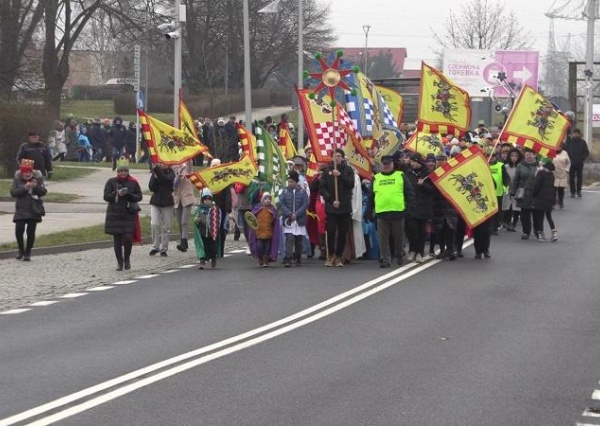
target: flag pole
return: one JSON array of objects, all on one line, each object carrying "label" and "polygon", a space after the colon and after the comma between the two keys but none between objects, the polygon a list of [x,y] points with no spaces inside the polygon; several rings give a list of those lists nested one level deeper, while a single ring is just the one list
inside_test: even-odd
[{"label": "flag pole", "polygon": [[[337,148],[336,128],[336,124],[335,111],[337,105],[334,100],[330,103],[332,104],[332,116],[333,138],[333,146],[334,150],[332,156],[333,165],[336,172],[337,170],[337,165],[333,157]],[[338,177],[334,175],[334,187],[335,201],[339,201]]]}]

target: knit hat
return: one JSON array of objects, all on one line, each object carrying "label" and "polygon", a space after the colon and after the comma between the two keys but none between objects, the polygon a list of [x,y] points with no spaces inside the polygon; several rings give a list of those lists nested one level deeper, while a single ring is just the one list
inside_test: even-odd
[{"label": "knit hat", "polygon": [[425,160],[427,162],[435,162],[436,158],[435,154],[431,153],[428,153]]},{"label": "knit hat", "polygon": [[417,162],[422,164],[423,162],[423,157],[418,153],[414,153],[410,156],[410,160]]},{"label": "knit hat", "polygon": [[202,189],[201,194],[201,201],[203,201],[208,198],[210,198],[212,201],[213,195],[210,189],[205,187],[205,188]]},{"label": "knit hat", "polygon": [[213,167],[221,165],[221,160],[217,158],[213,158],[210,163],[210,167]]},{"label": "knit hat", "polygon": [[290,179],[296,182],[296,183],[299,182],[299,174],[295,170],[291,170],[288,174],[288,179]]},{"label": "knit hat", "polygon": [[271,199],[272,197],[270,193],[268,192],[264,192],[262,195],[261,199],[261,203],[262,201],[263,203],[266,198],[270,198]]},{"label": "knit hat", "polygon": [[128,160],[124,157],[121,157],[117,160],[116,165],[116,171],[118,172],[124,170],[129,170],[129,164]]},{"label": "knit hat", "polygon": [[19,169],[21,173],[31,172],[33,171],[34,161],[30,159],[22,159],[20,164],[20,168]]}]

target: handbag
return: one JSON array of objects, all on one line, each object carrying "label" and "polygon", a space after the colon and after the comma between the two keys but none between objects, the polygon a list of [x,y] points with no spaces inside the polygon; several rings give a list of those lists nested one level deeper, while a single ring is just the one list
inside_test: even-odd
[{"label": "handbag", "polygon": [[41,218],[42,217],[46,215],[44,204],[42,199],[40,198],[36,198],[32,196],[31,210],[34,216]]},{"label": "handbag", "polygon": [[521,188],[518,188],[515,194],[515,199],[518,200],[523,200],[525,196],[525,188],[523,187],[519,187]]},{"label": "handbag", "polygon": [[141,210],[141,208],[137,202],[127,202],[126,208],[128,212],[129,213],[134,215],[140,212]]}]

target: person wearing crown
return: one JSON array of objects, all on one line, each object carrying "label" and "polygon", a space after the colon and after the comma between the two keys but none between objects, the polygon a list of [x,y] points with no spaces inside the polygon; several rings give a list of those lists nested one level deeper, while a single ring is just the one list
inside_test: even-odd
[{"label": "person wearing crown", "polygon": [[[31,253],[35,240],[35,236],[37,224],[42,221],[42,217],[35,207],[34,204],[47,194],[47,190],[44,184],[44,175],[38,170],[34,170],[34,161],[30,159],[22,159],[20,165],[19,170],[16,171],[10,191],[12,197],[16,199],[15,212],[13,218],[15,225],[15,234],[18,246],[18,253],[16,257],[19,260],[30,261]],[[24,233],[27,237],[27,241],[25,246]]]},{"label": "person wearing crown", "polygon": [[133,242],[141,242],[141,230],[139,218],[139,214],[133,211],[131,207],[132,203],[137,203],[142,200],[143,195],[138,181],[129,174],[129,164],[128,160],[124,158],[120,158],[116,163],[117,176],[111,178],[106,182],[104,190],[104,200],[108,203],[105,222],[105,233],[113,236],[114,250],[118,264],[116,270],[118,271],[131,269],[130,258]]}]

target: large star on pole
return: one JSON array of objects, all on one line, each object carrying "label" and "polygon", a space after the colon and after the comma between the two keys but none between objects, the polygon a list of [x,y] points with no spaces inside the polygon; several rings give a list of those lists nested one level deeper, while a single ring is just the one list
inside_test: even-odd
[{"label": "large star on pole", "polygon": [[338,87],[344,90],[351,91],[353,90],[343,79],[353,72],[358,73],[358,67],[353,67],[350,69],[341,69],[343,52],[340,50],[336,52],[336,57],[331,65],[327,64],[320,53],[316,53],[315,57],[321,69],[320,72],[314,72],[312,73],[305,71],[305,77],[309,77],[319,81],[319,82],[313,93],[317,95],[324,90],[328,91],[332,104],[335,104],[335,91]]}]

